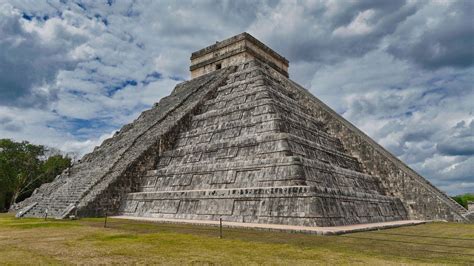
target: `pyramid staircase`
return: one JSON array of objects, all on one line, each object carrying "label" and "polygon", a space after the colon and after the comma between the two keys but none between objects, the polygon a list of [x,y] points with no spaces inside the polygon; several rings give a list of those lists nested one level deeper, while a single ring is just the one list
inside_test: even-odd
[{"label": "pyramid staircase", "polygon": [[133,188],[137,178],[132,177],[140,174],[149,162],[145,160],[156,153],[157,142],[179,125],[180,121],[212,90],[225,79],[225,77],[234,70],[231,68],[201,77],[178,85],[170,96],[164,98],[151,109],[144,112],[133,123],[126,125],[111,138],[104,141],[100,147],[96,147],[93,152],[84,156],[80,162],[76,164],[56,178],[53,182],[45,184],[35,191],[31,197],[13,207],[17,212],[17,217],[51,217],[62,219],[77,213],[81,216],[103,216],[106,211],[113,212],[117,210],[122,196]]},{"label": "pyramid staircase", "polygon": [[[78,204],[83,197],[94,185],[99,180],[94,180],[90,178],[77,178],[70,182],[66,175],[60,177],[54,182],[48,185],[48,189],[50,193],[40,200],[31,204],[31,208],[28,208],[21,213],[21,217],[28,213],[28,216],[37,217],[42,217],[48,215],[48,216],[60,219],[65,217],[71,213],[71,212]],[[74,171],[80,171],[84,174],[89,174],[90,177],[97,176],[89,171],[84,171],[87,169],[79,169],[75,168]]]}]

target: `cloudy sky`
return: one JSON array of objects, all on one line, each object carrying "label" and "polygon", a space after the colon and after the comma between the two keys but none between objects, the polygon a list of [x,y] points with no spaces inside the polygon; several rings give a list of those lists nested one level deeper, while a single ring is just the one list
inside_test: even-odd
[{"label": "cloudy sky", "polygon": [[50,146],[82,155],[90,151],[124,124],[130,122],[162,97],[169,94],[176,83],[189,79],[188,67],[191,52],[246,30],[290,60],[290,77],[305,87],[401,159],[449,194],[455,194],[474,191],[474,1],[418,1],[414,0],[360,1],[339,0],[335,1],[134,1],[104,0],[78,1],[0,0],[0,138],[12,138]]}]

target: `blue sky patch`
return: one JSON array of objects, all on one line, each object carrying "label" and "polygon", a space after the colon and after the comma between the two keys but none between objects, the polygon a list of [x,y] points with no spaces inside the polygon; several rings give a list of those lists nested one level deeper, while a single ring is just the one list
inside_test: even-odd
[{"label": "blue sky patch", "polygon": [[118,127],[118,125],[112,125],[105,121],[111,121],[111,118],[93,119],[66,118],[65,119],[66,126],[69,132],[79,139],[85,140],[91,137],[99,137],[104,131],[106,132],[111,131]]},{"label": "blue sky patch", "polygon": [[32,20],[34,16],[29,15],[25,13],[23,13],[22,16],[23,19],[30,21]]},{"label": "blue sky patch", "polygon": [[160,73],[156,71],[153,72],[148,74],[147,73],[145,80],[142,81],[143,86],[144,85],[146,85],[150,84],[150,83],[163,78],[163,75]]},{"label": "blue sky patch", "polygon": [[118,85],[117,86],[107,87],[107,96],[110,97],[111,97],[117,92],[128,86],[137,86],[138,84],[139,83],[135,80],[126,80],[124,81]]}]

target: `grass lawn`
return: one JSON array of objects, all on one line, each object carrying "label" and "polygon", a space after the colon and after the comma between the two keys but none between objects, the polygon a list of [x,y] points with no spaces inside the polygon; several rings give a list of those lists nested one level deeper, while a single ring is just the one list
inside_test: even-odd
[{"label": "grass lawn", "polygon": [[379,265],[402,264],[474,264],[474,224],[435,223],[377,231],[350,234],[339,236],[320,236],[279,232],[271,232],[246,229],[232,229],[224,228],[224,239],[218,239],[219,229],[214,227],[189,225],[164,224],[108,219],[108,228],[103,228],[103,219],[83,219],[75,221],[62,221],[24,218],[16,219],[10,214],[0,214],[0,264],[130,264],[134,263],[147,264],[194,264],[199,265],[218,264],[271,264],[299,264],[306,265],[318,263],[325,264],[375,264]]}]

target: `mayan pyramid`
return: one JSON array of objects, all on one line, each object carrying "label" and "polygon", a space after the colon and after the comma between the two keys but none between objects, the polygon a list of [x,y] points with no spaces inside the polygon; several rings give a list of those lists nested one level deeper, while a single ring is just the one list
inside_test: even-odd
[{"label": "mayan pyramid", "polygon": [[331,226],[413,219],[432,220],[466,221],[466,210],[303,88],[289,79],[287,60],[247,33],[243,33],[193,53],[191,57],[191,80],[177,85],[171,95],[162,99],[149,110],[142,113],[133,123],[126,125],[112,137],[50,183],[42,186],[29,198],[13,207],[19,217],[43,217],[47,211],[50,217],[63,218],[73,215],[82,217],[109,214],[130,216],[202,220],[216,220],[313,226]]}]

